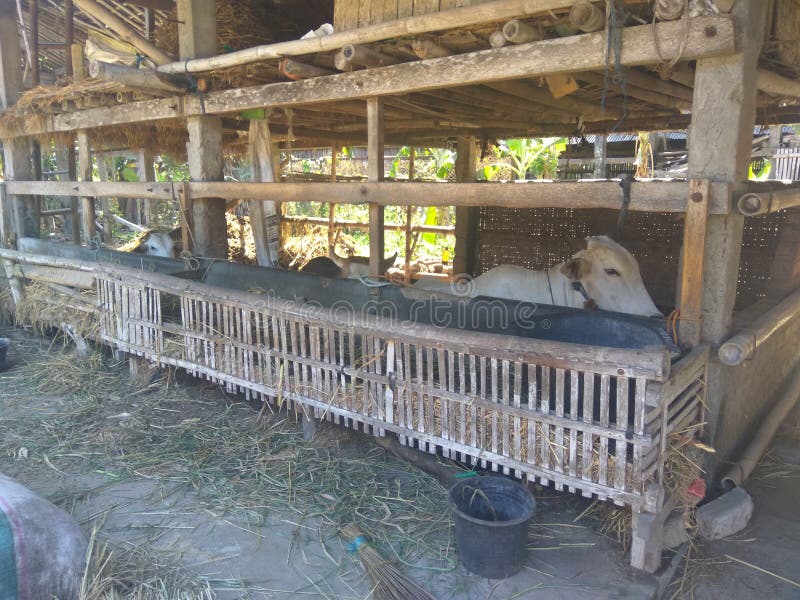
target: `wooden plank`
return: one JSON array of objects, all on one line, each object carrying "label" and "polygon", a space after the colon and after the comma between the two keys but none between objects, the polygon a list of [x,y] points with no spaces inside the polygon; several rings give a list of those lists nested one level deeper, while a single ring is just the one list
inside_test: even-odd
[{"label": "wooden plank", "polygon": [[700,343],[705,253],[709,205],[709,181],[705,179],[691,179],[689,183],[689,197],[684,225],[683,248],[680,289],[681,295],[679,305],[680,313],[679,338],[682,345],[694,346]]},{"label": "wooden plank", "polygon": [[[291,82],[277,83],[209,93],[200,100],[190,96],[138,102],[107,108],[99,108],[55,116],[45,126],[44,131],[30,130],[18,133],[28,135],[159,119],[240,112],[247,109],[297,105],[409,93],[446,87],[541,76],[549,74],[603,69],[605,34],[598,32],[433,59]],[[676,54],[683,39],[683,22],[657,23],[655,30],[660,42],[660,54],[653,41],[653,27],[649,25],[625,28],[623,35],[621,65],[629,66],[661,63],[661,56]],[[700,17],[691,20],[682,57],[687,60],[729,54],[735,50],[735,27],[728,17]],[[479,6],[460,10],[474,11],[489,5]],[[711,37],[706,36],[705,30],[717,32]]]},{"label": "wooden plank", "polygon": [[[373,203],[383,205],[413,206],[422,197],[428,206],[503,206],[513,208],[536,208],[559,207],[563,208],[618,209],[622,197],[617,181],[583,182],[579,181],[512,183],[435,183],[403,182],[360,183],[302,182],[265,183],[251,182],[194,182],[188,183],[192,197],[212,197],[228,199],[256,200],[268,197],[280,202],[300,202],[323,198],[328,202],[347,204]],[[174,200],[178,193],[171,183],[116,182],[63,182],[7,181],[8,194],[25,194],[133,197],[158,200]],[[632,186],[630,211],[685,212],[688,205],[687,183],[683,181],[655,181],[638,181]],[[711,182],[709,214],[728,214],[730,204],[730,185]]]}]

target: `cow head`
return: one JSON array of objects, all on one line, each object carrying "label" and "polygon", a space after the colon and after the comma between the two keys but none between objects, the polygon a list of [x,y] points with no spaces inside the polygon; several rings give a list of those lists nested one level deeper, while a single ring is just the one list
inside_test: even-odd
[{"label": "cow head", "polygon": [[138,246],[132,251],[150,256],[175,257],[175,248],[174,241],[169,232],[159,231],[150,231],[141,238]]},{"label": "cow head", "polygon": [[663,316],[658,310],[648,293],[642,281],[638,263],[627,250],[607,236],[586,237],[586,247],[578,252],[561,266],[560,272],[570,280],[582,283],[589,296],[601,309],[645,316]]}]

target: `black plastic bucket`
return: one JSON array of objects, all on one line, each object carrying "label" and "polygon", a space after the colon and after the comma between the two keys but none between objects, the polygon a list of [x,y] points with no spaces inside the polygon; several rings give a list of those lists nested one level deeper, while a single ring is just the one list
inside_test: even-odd
[{"label": "black plastic bucket", "polygon": [[6,362],[8,348],[10,345],[10,341],[8,338],[4,338],[0,337],[0,371],[5,371],[7,367],[7,360]]},{"label": "black plastic bucket", "polygon": [[449,491],[450,508],[454,517],[456,536],[461,561],[469,571],[483,577],[497,579],[512,575],[520,570],[527,556],[528,525],[535,513],[536,502],[528,488],[516,481],[500,477],[488,476],[464,479],[455,484]]}]

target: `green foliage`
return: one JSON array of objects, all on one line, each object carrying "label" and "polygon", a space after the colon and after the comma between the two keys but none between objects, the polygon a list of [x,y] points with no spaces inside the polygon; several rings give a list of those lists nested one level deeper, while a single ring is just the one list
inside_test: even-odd
[{"label": "green foliage", "polygon": [[530,178],[536,179],[543,178],[553,178],[557,170],[559,154],[566,150],[566,138],[519,138],[502,140],[499,147],[499,156],[506,160],[502,165],[510,168],[516,179],[522,180]]},{"label": "green foliage", "polygon": [[168,181],[183,182],[190,181],[190,177],[187,163],[176,163],[170,156],[160,156],[156,161],[156,177],[157,181],[162,182]]},{"label": "green foliage", "polygon": [[764,181],[768,180],[771,171],[772,165],[770,160],[764,159],[762,168],[756,173],[753,168],[753,163],[750,164],[748,172],[748,179],[756,181]]}]

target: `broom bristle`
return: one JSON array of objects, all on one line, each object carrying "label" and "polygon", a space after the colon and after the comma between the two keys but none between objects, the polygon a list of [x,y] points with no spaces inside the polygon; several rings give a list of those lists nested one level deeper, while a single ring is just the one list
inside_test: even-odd
[{"label": "broom bristle", "polygon": [[436,600],[434,596],[402,574],[394,564],[384,559],[375,548],[366,541],[363,532],[353,524],[343,527],[341,533],[351,544],[375,585],[372,597],[378,600]]}]

